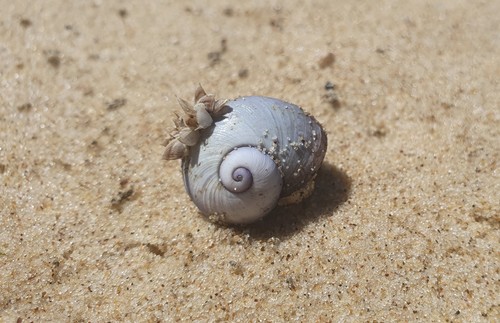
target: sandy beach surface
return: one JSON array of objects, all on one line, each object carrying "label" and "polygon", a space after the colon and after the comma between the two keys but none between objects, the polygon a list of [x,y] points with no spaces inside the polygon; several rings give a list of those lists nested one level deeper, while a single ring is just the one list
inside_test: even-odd
[{"label": "sandy beach surface", "polygon": [[[0,1],[0,322],[168,322],[173,321],[356,322],[373,321],[492,322],[500,320],[500,14],[500,1],[336,1],[328,0],[308,1],[178,1]],[[247,227],[229,227],[209,222],[200,214],[184,190],[179,161],[161,160],[172,112],[180,110],[175,96],[191,99],[198,83],[221,99],[255,94],[275,97],[300,105],[320,121],[328,135],[328,150],[312,196],[299,205],[278,208],[262,221]]]}]

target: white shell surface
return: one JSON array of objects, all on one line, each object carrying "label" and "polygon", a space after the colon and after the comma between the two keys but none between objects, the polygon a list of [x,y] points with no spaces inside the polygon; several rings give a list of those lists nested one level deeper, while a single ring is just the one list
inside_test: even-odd
[{"label": "white shell surface", "polygon": [[[190,148],[189,156],[183,160],[183,171],[186,190],[203,214],[208,215],[216,214],[222,216],[223,221],[230,223],[249,223],[265,215],[276,206],[278,199],[304,187],[314,176],[321,164],[326,150],[326,135],[317,121],[297,106],[274,98],[255,96],[250,96],[228,101],[226,105],[230,107],[230,111],[208,128],[201,131],[200,143]],[[224,188],[220,181],[219,168],[225,156],[238,147],[253,147],[273,160],[281,177],[281,183],[269,185],[261,191],[248,194],[231,192]],[[246,156],[244,162],[249,162]],[[253,174],[255,180],[257,174]]]}]

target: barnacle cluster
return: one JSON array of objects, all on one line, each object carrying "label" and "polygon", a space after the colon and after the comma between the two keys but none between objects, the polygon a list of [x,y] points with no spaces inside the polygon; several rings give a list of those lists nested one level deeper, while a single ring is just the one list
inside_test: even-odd
[{"label": "barnacle cluster", "polygon": [[214,119],[223,115],[228,112],[225,107],[227,100],[216,100],[214,94],[207,94],[200,84],[195,92],[194,101],[194,105],[183,99],[177,98],[183,112],[182,116],[175,112],[173,121],[175,126],[169,132],[169,136],[163,144],[166,148],[162,158],[168,160],[179,159],[187,156],[189,148],[197,144],[200,137],[200,130],[205,129],[212,125]]}]

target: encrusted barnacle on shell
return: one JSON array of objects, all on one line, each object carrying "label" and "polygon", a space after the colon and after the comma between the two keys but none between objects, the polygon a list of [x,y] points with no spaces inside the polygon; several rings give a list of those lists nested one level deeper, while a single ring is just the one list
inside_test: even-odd
[{"label": "encrusted barnacle on shell", "polygon": [[163,158],[167,160],[178,159],[185,157],[188,153],[189,147],[197,144],[199,140],[200,136],[199,130],[205,129],[209,127],[213,124],[213,119],[222,116],[224,113],[225,104],[226,100],[216,100],[212,94],[207,94],[200,84],[195,92],[195,96],[194,105],[181,98],[177,98],[184,114],[180,116],[176,114],[173,120],[174,126],[169,133],[169,136],[164,143],[166,147]]}]

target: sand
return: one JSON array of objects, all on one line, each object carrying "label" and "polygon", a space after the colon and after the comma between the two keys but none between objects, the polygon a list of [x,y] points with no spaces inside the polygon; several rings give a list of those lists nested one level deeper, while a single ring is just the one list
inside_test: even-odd
[{"label": "sand", "polygon": [[[273,321],[436,321],[491,322],[500,319],[500,176],[499,172],[500,132],[500,1],[271,1],[213,1],[208,6],[202,1],[1,1],[0,42],[0,316],[5,322],[76,321]],[[179,162],[160,159],[172,112],[179,110],[175,96],[191,99],[198,82],[222,99],[254,94],[272,96],[301,105],[322,123],[328,135],[328,151],[313,196],[297,206],[279,208],[260,223],[246,227],[228,227],[210,222],[200,215],[184,190]]]}]

